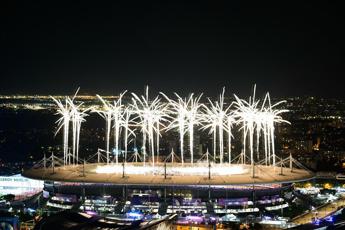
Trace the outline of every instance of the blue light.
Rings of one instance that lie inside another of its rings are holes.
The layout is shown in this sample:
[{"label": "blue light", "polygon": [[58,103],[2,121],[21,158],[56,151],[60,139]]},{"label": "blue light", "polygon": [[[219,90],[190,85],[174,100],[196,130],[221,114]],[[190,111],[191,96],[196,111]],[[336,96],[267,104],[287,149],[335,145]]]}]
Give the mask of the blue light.
[{"label": "blue light", "polygon": [[112,150],[113,155],[120,155],[124,152],[123,151],[119,149],[117,151],[114,147]]},{"label": "blue light", "polygon": [[315,224],[313,225],[320,225],[320,221],[321,223],[320,219],[316,219],[313,223]]},{"label": "blue light", "polygon": [[27,211],[31,213],[35,212],[37,211],[31,208],[28,208]]},{"label": "blue light", "polygon": [[273,219],[269,216],[263,216],[263,219],[266,220],[271,220]]},{"label": "blue light", "polygon": [[141,219],[143,218],[143,214],[139,211],[137,210],[133,210],[125,214],[130,218],[133,218],[135,220]]},{"label": "blue light", "polygon": [[324,219],[328,222],[333,222],[333,217],[331,216],[329,216]]}]

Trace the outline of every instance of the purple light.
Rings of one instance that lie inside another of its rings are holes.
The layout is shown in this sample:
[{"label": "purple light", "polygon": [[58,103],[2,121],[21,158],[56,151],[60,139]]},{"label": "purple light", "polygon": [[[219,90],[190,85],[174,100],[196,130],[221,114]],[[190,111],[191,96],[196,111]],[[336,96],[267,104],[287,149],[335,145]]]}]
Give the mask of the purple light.
[{"label": "purple light", "polygon": [[186,219],[193,222],[200,223],[204,221],[204,218],[200,216],[187,216]]},{"label": "purple light", "polygon": [[180,224],[189,224],[189,221],[185,219],[178,219],[177,223]]},{"label": "purple light", "polygon": [[86,211],[85,213],[89,215],[93,216],[97,215],[97,213],[93,211]]}]

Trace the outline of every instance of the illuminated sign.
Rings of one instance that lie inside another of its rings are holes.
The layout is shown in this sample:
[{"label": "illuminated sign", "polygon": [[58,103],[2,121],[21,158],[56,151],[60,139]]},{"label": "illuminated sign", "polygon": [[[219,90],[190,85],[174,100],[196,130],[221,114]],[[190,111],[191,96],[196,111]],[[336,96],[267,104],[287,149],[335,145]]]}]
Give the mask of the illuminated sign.
[{"label": "illuminated sign", "polygon": [[38,180],[34,180],[23,177],[19,174],[15,175],[9,176],[0,176],[0,194],[3,195],[7,194],[20,195],[27,195],[34,194],[42,190],[43,188],[43,181]]}]

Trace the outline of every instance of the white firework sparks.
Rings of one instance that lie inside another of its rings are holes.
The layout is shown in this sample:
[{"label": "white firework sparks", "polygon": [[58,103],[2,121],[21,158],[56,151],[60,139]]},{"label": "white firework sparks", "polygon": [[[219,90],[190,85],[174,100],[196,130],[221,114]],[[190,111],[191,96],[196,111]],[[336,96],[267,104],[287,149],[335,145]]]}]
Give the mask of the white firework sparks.
[{"label": "white firework sparks", "polygon": [[195,163],[194,162],[194,126],[200,125],[201,123],[201,119],[200,110],[203,105],[203,104],[199,102],[202,96],[202,94],[201,94],[195,98],[193,94],[191,94],[188,99],[187,102],[187,106],[186,117],[188,130],[189,136],[189,143],[191,160],[191,164]]},{"label": "white firework sparks", "polygon": [[[274,127],[275,123],[285,123],[289,124],[291,123],[287,121],[282,118],[280,114],[287,112],[289,111],[284,109],[282,110],[276,109],[277,106],[281,104],[287,102],[285,101],[280,101],[272,105],[269,93],[267,93],[264,100],[262,109],[261,110],[261,116],[262,120],[261,122],[263,125],[264,138],[266,138],[265,143],[267,142],[268,156],[266,156],[266,160],[267,158],[270,165],[270,159],[272,158],[273,167],[274,166],[275,166],[276,161],[275,152],[274,131]],[[272,153],[272,157],[271,156],[271,152]]]},{"label": "white firework sparks", "polygon": [[69,140],[69,132],[70,122],[72,122],[72,157],[73,163],[78,163],[79,157],[79,145],[80,135],[81,123],[85,121],[85,117],[87,116],[87,112],[91,109],[87,109],[81,110],[80,108],[82,104],[76,105],[74,104],[74,100],[79,90],[79,87],[75,94],[72,98],[66,97],[64,103],[57,99],[51,97],[57,105],[58,109],[56,114],[61,116],[57,121],[58,125],[57,134],[62,127],[63,129],[63,147],[64,161],[63,159],[64,164],[71,164],[71,158],[68,152],[69,146],[68,142]]},{"label": "white firework sparks", "polygon": [[[208,106],[200,102],[202,95],[196,96],[192,94],[184,98],[175,93],[176,99],[172,99],[161,92],[168,103],[163,103],[158,94],[153,100],[149,99],[149,88],[146,87],[145,94],[139,96],[132,92],[131,104],[127,105],[123,104],[123,98],[127,90],[120,94],[117,100],[109,102],[97,95],[102,104],[100,109],[89,108],[85,110],[82,103],[75,104],[76,93],[72,98],[68,97],[63,101],[51,97],[58,106],[57,113],[60,117],[57,121],[58,125],[57,133],[63,128],[63,146],[64,164],[79,163],[79,144],[81,127],[90,109],[97,113],[106,121],[105,133],[106,141],[107,164],[110,164],[110,139],[113,130],[114,140],[115,161],[118,168],[119,161],[120,143],[123,137],[124,153],[123,160],[127,163],[127,150],[132,137],[136,138],[135,127],[139,127],[142,134],[142,150],[144,167],[147,160],[147,153],[151,154],[151,165],[146,166],[156,172],[160,166],[155,169],[155,162],[159,161],[160,149],[160,139],[162,130],[168,131],[176,128],[179,134],[179,144],[182,164],[186,163],[185,142],[185,135],[188,134],[189,144],[190,164],[194,165],[194,128],[199,126],[201,130],[209,130],[209,134],[213,134],[213,148],[214,162],[219,156],[219,163],[223,165],[225,157],[224,148],[227,141],[229,169],[232,159],[232,147],[231,142],[233,137],[232,133],[234,125],[239,125],[243,135],[242,163],[246,164],[246,157],[252,166],[257,162],[263,162],[267,165],[276,165],[274,132],[276,123],[290,123],[282,118],[281,114],[288,111],[276,108],[286,101],[280,101],[272,105],[269,93],[266,94],[262,102],[254,97],[256,88],[254,85],[253,95],[247,100],[241,99],[234,94],[235,101],[226,105],[224,100],[225,90],[224,87],[217,101],[208,100]],[[68,154],[70,128],[72,133],[72,154]],[[247,147],[249,150],[248,157],[246,151]],[[139,153],[135,156],[136,162]],[[259,152],[264,148],[264,153]],[[145,147],[149,146],[149,152]]]},{"label": "white firework sparks", "polygon": [[68,98],[68,102],[70,106],[71,110],[70,110],[72,126],[72,150],[73,162],[74,164],[78,163],[79,159],[79,145],[80,135],[81,123],[86,121],[84,117],[88,116],[87,112],[91,109],[87,108],[83,110],[82,111],[81,107],[83,103],[77,104],[79,105],[74,104],[74,100]]},{"label": "white firework sparks", "polygon": [[255,85],[254,87],[253,96],[247,101],[240,99],[235,95],[236,100],[235,104],[237,109],[235,113],[237,117],[237,123],[242,124],[243,136],[243,153],[245,158],[246,140],[248,134],[249,138],[250,158],[250,162],[253,166],[254,162],[254,136],[256,132],[256,141],[257,161],[259,160],[260,142],[260,133],[263,132],[265,155],[265,160],[266,164],[270,164],[272,158],[273,162],[273,166],[275,166],[275,156],[274,133],[274,123],[289,123],[280,116],[281,113],[287,112],[287,110],[279,110],[274,108],[286,101],[280,101],[273,105],[272,106],[269,94],[267,93],[260,109],[258,107],[260,101],[255,99]]},{"label": "white firework sparks", "polygon": [[168,100],[169,104],[169,108],[167,112],[172,115],[170,121],[169,119],[169,124],[166,129],[167,130],[175,129],[177,128],[179,132],[180,140],[180,149],[181,163],[184,164],[184,136],[186,132],[187,123],[186,120],[186,116],[188,107],[187,100],[186,98],[182,99],[176,92],[175,94],[177,98],[177,100],[176,101],[171,99],[163,93],[160,93]]},{"label": "white firework sparks", "polygon": [[255,88],[254,86],[253,96],[249,98],[248,102],[244,100],[239,98],[235,95],[234,95],[236,100],[234,104],[236,108],[235,113],[236,118],[237,116],[237,123],[242,125],[240,129],[242,129],[243,133],[243,161],[245,161],[246,153],[246,139],[248,134],[249,136],[250,160],[250,164],[253,165],[254,163],[254,157],[253,142],[255,125],[255,121],[257,113],[257,107],[259,103],[259,100],[255,100]]},{"label": "white firework sparks", "polygon": [[57,105],[58,107],[56,114],[56,115],[60,115],[60,117],[57,121],[58,127],[56,133],[56,134],[61,130],[59,129],[63,128],[63,150],[64,160],[64,164],[67,164],[68,148],[69,148],[68,144],[69,130],[69,125],[71,117],[70,110],[70,106],[66,98],[64,103],[59,100],[54,98],[55,97],[51,97]]},{"label": "white firework sparks", "polygon": [[115,150],[114,148],[115,154],[115,161],[117,165],[119,162],[119,161],[118,157],[120,152],[119,145],[120,138],[121,134],[121,129],[123,126],[124,118],[124,114],[125,108],[123,104],[122,103],[123,96],[125,95],[127,91],[124,91],[124,92],[120,94],[117,100],[114,100],[111,109],[112,107],[112,117],[114,133],[114,138]]},{"label": "white firework sparks", "polygon": [[[155,160],[154,141],[155,140],[154,135],[157,134],[156,138],[157,146],[159,149],[160,126],[164,126],[165,115],[166,105],[161,102],[159,96],[155,97],[152,101],[149,100],[148,91],[149,89],[147,85],[145,95],[139,96],[132,92],[133,99],[132,97],[132,107],[133,111],[138,117],[140,121],[136,124],[141,127],[141,131],[143,135],[143,144],[142,149],[143,151],[144,165],[146,160],[146,140],[147,136],[150,150],[152,157],[152,166],[154,167]],[[159,150],[157,148],[157,156]]]},{"label": "white firework sparks", "polygon": [[132,114],[131,110],[129,108],[125,108],[124,114],[123,117],[123,123],[122,127],[124,128],[124,142],[125,154],[124,158],[126,163],[127,161],[127,152],[129,140],[127,139],[131,136],[135,137],[136,136],[134,131],[136,131],[130,127],[135,126],[134,119],[135,118],[131,118]]},{"label": "white firework sparks", "polygon": [[124,96],[127,91],[125,91],[119,95],[118,99],[113,101],[113,103],[110,103],[104,100],[101,96],[97,95],[98,98],[102,101],[103,105],[103,109],[99,110],[95,110],[99,115],[105,119],[106,123],[106,141],[107,163],[111,162],[109,156],[110,150],[110,143],[111,127],[113,127],[114,132],[114,141],[115,161],[117,165],[119,162],[118,156],[120,151],[119,146],[120,139],[122,134],[122,129],[124,132],[124,144],[125,152],[124,159],[126,162],[128,143],[128,139],[131,135],[135,137],[134,131],[130,127],[134,125],[133,123],[132,112],[129,108],[124,106],[122,102]]},{"label": "white firework sparks", "polygon": [[101,117],[105,119],[106,123],[106,130],[105,128],[106,136],[106,148],[107,160],[107,164],[109,164],[109,160],[110,142],[111,127],[112,121],[112,110],[113,112],[112,106],[109,102],[105,101],[101,96],[97,95],[96,95],[102,103],[103,105],[103,109],[99,110],[98,109],[96,110],[95,108],[94,112],[97,112]]},{"label": "white firework sparks", "polygon": [[202,119],[205,124],[202,128],[203,130],[210,129],[209,134],[213,134],[213,152],[215,162],[216,160],[216,155],[217,131],[218,129],[219,155],[220,163],[223,164],[224,154],[224,131],[229,131],[229,135],[230,139],[228,139],[229,145],[231,147],[231,129],[232,123],[231,116],[229,113],[230,106],[226,107],[224,101],[225,87],[219,97],[219,101],[213,102],[208,98],[209,103],[211,107],[203,106],[204,110],[204,115],[203,113]]},{"label": "white firework sparks", "polygon": [[169,101],[169,108],[167,109],[167,113],[172,114],[171,118],[167,127],[167,130],[169,130],[177,128],[179,132],[180,140],[181,162],[183,165],[184,161],[184,136],[187,131],[189,135],[189,147],[191,160],[191,164],[195,163],[194,162],[194,127],[201,124],[202,117],[200,111],[203,106],[203,104],[199,102],[202,96],[202,94],[196,97],[192,94],[187,98],[183,98],[176,93],[175,94],[177,100],[171,99],[163,93],[160,93]]}]

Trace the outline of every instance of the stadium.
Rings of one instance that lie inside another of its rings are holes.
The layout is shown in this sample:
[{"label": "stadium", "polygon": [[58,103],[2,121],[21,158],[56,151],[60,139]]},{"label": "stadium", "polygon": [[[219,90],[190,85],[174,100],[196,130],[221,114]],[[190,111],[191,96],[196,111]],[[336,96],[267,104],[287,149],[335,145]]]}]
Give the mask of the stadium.
[{"label": "stadium", "polygon": [[[175,93],[175,100],[162,93],[153,99],[149,99],[148,87],[144,95],[131,94],[131,103],[123,104],[122,100],[126,92],[122,93],[113,103],[109,102],[98,96],[102,105],[98,107],[85,107],[74,98],[66,97],[65,101],[53,99],[58,107],[57,114],[61,117],[58,121],[58,132],[62,130],[63,144],[63,153],[45,157],[32,168],[24,171],[22,175],[26,177],[45,181],[44,191],[59,203],[49,203],[54,207],[71,208],[71,200],[77,203],[77,198],[69,199],[70,195],[81,197],[83,201],[88,200],[89,206],[84,202],[81,208],[88,211],[107,210],[111,213],[116,213],[116,207],[121,203],[120,212],[124,213],[125,207],[153,214],[180,213],[189,214],[194,213],[213,214],[220,218],[233,218],[230,213],[238,218],[244,213],[258,215],[263,212],[281,210],[288,207],[293,198],[293,183],[312,179],[315,175],[291,156],[278,157],[275,151],[275,124],[280,123],[289,123],[280,116],[287,111],[276,109],[282,102],[272,104],[268,92],[262,101],[255,98],[255,87],[253,95],[247,101],[234,95],[235,101],[225,104],[224,90],[217,101],[200,102],[202,95],[184,98]],[[105,121],[105,149],[100,149],[93,155],[83,159],[79,158],[79,143],[81,126],[88,114],[93,112],[99,114]],[[211,154],[208,150],[203,154],[195,154],[195,129],[211,134],[213,144]],[[161,151],[160,140],[162,132],[175,132],[179,135],[178,146],[169,154]],[[241,134],[242,146],[241,152],[234,153],[232,146],[234,139],[233,132],[236,127]],[[127,150],[132,142],[137,139],[143,145],[131,152]],[[114,140],[114,147],[110,148],[111,136]]]}]

